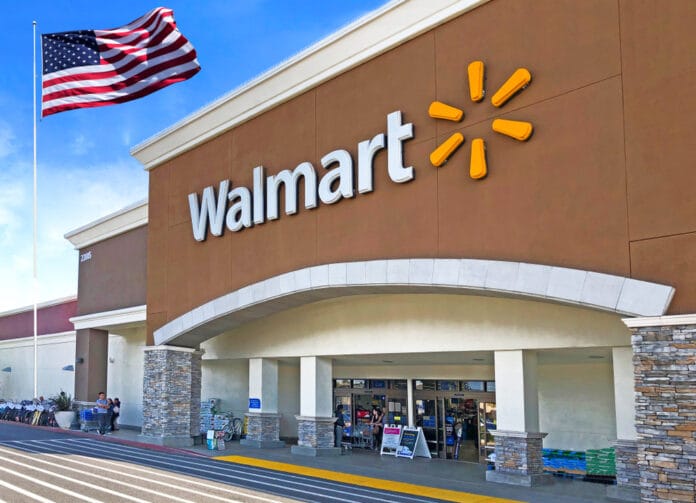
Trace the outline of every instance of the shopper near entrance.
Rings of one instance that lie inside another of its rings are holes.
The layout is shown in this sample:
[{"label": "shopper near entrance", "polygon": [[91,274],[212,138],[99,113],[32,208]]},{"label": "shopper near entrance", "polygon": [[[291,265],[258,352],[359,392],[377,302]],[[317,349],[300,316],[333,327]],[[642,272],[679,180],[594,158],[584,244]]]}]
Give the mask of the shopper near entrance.
[{"label": "shopper near entrance", "polygon": [[99,434],[103,435],[106,433],[109,417],[109,405],[104,392],[99,392],[96,402],[98,425]]},{"label": "shopper near entrance", "polygon": [[341,444],[343,436],[343,431],[345,424],[343,416],[343,404],[338,404],[336,408],[335,415],[337,419],[334,424],[335,426],[335,447],[341,447]]},{"label": "shopper near entrance", "polygon": [[381,444],[382,434],[382,430],[384,419],[384,413],[382,409],[378,407],[375,407],[372,412],[372,418],[371,422],[373,438],[373,448],[375,449],[380,448]]},{"label": "shopper near entrance", "polygon": [[108,410],[108,418],[106,431],[113,431],[111,428],[111,423],[113,419],[114,402],[113,401],[111,397],[107,398]]},{"label": "shopper near entrance", "polygon": [[111,427],[110,430],[113,431],[117,431],[119,428],[117,422],[117,420],[120,415],[120,411],[121,403],[119,398],[115,397],[113,400],[112,414],[110,420]]}]

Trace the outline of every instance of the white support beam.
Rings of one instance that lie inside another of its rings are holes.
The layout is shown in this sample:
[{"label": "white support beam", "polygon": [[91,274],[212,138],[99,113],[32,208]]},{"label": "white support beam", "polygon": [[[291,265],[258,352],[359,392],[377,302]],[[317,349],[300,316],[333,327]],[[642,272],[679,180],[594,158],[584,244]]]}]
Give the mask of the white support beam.
[{"label": "white support beam", "polygon": [[261,358],[253,358],[249,360],[249,399],[257,398],[260,402],[260,408],[249,408],[249,412],[266,413],[278,413],[278,361],[273,359]]},{"label": "white support beam", "polygon": [[539,432],[539,423],[537,377],[537,356],[535,351],[514,350],[512,351],[496,351],[494,355],[495,361],[496,403],[498,424],[497,429],[506,431],[529,432]]}]

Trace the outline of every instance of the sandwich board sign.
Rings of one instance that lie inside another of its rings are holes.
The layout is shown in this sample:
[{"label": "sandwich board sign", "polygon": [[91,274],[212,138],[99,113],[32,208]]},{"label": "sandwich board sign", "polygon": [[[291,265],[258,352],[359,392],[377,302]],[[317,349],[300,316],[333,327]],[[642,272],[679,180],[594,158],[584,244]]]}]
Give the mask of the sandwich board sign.
[{"label": "sandwich board sign", "polygon": [[380,451],[380,455],[396,455],[396,452],[399,447],[401,435],[401,425],[390,425],[384,427],[382,438],[382,442]]},{"label": "sandwich board sign", "polygon": [[396,457],[404,457],[412,459],[416,456],[431,458],[431,455],[421,427],[405,427],[402,432],[400,441],[396,453]]}]

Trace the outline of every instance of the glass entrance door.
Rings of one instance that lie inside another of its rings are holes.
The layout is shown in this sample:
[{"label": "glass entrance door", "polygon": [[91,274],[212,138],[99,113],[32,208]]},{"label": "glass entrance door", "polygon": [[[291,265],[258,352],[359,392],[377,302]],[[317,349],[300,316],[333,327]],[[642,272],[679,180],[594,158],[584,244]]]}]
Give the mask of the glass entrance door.
[{"label": "glass entrance door", "polygon": [[438,419],[438,404],[439,400],[435,398],[430,399],[415,399],[415,425],[422,427],[424,435],[426,441],[432,457],[439,457],[443,447],[440,432],[440,425]]},{"label": "glass entrance door", "polygon": [[492,402],[479,402],[479,425],[478,429],[480,450],[479,453],[479,458],[481,462],[490,461],[491,454],[495,452],[495,443],[494,438],[491,432],[497,428],[496,404]]},{"label": "glass entrance door", "polygon": [[433,457],[462,461],[479,462],[478,401],[474,399],[449,396],[437,396],[433,398],[416,399],[416,425],[422,427],[427,444]]},{"label": "glass entrance door", "polygon": [[441,399],[442,409],[441,422],[443,426],[441,430],[444,436],[444,458],[449,459],[478,462],[477,433],[477,401],[471,398],[451,397],[444,397]]}]

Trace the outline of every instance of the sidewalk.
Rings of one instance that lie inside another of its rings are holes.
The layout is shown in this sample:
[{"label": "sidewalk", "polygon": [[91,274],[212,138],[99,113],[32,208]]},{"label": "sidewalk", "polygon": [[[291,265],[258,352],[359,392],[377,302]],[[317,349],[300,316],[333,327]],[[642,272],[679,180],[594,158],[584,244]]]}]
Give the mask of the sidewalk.
[{"label": "sidewalk", "polygon": [[291,454],[289,447],[274,449],[259,449],[241,446],[238,441],[227,442],[224,450],[208,450],[204,444],[184,449],[172,449],[145,443],[137,430],[122,429],[102,437],[105,441],[136,443],[141,447],[185,453],[293,473],[384,489],[418,494],[418,487],[431,497],[442,497],[449,501],[482,502],[520,501],[538,503],[589,503],[608,502],[605,485],[564,478],[554,477],[551,485],[529,488],[491,483],[485,481],[485,466],[473,463],[457,462],[450,460],[416,458],[412,460],[383,456],[373,451],[354,449],[336,457],[308,457]]}]

